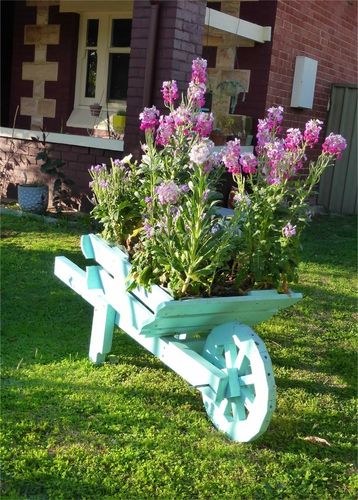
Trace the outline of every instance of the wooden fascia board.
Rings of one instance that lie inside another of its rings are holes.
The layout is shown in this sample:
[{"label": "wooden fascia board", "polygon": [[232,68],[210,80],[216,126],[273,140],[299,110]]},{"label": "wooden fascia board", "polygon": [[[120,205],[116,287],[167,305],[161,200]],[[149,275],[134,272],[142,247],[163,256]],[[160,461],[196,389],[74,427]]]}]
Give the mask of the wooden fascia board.
[{"label": "wooden fascia board", "polygon": [[225,13],[214,10],[206,7],[205,25],[233,34],[261,43],[268,41],[271,41],[271,27],[269,26],[264,27],[259,25]]}]

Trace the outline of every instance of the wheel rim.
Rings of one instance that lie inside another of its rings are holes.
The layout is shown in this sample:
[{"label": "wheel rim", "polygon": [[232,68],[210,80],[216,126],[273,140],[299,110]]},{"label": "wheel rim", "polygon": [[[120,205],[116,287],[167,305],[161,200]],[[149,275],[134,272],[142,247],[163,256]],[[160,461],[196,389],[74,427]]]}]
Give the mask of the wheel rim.
[{"label": "wheel rim", "polygon": [[205,408],[211,420],[218,429],[228,434],[230,438],[236,441],[245,442],[253,440],[263,433],[267,428],[275,407],[276,392],[271,360],[263,342],[250,327],[236,323],[228,323],[214,328],[207,338],[204,350],[203,356],[227,375],[227,382],[220,392],[215,393],[209,386],[201,389]]}]

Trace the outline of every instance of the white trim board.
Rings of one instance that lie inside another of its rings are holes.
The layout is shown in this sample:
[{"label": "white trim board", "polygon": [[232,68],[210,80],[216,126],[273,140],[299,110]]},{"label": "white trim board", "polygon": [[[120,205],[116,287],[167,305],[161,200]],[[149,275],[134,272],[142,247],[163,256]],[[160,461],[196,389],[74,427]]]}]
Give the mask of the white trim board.
[{"label": "white trim board", "polygon": [[261,43],[268,41],[271,41],[271,26],[266,27],[250,22],[244,20],[228,14],[206,7],[205,25],[242,37]]},{"label": "white trim board", "polygon": [[[51,143],[58,144],[71,145],[85,147],[89,147],[98,149],[116,151],[120,152],[124,150],[124,141],[122,140],[110,139],[77,135],[54,133],[50,132],[46,134],[46,142]],[[14,129],[6,127],[0,127],[0,137],[29,140],[34,136],[38,137],[41,141],[42,135],[42,131],[19,129]]]}]

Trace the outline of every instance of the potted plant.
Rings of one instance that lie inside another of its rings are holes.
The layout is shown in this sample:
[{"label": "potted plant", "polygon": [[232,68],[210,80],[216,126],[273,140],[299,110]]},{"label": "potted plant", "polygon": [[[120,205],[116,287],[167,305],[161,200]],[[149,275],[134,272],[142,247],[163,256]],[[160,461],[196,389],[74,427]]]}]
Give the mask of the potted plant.
[{"label": "potted plant", "polygon": [[126,111],[124,110],[120,110],[116,112],[112,119],[113,121],[113,128],[116,133],[120,134],[124,134],[125,127],[126,121]]},{"label": "potted plant", "polygon": [[[45,132],[42,132],[42,141],[37,137],[33,136],[32,141],[42,145],[43,149],[37,153],[36,160],[42,162],[40,169],[41,173],[46,174],[53,178],[52,195],[52,202],[57,212],[61,210],[61,200],[65,195],[67,196],[73,182],[62,172],[62,167],[66,164],[62,160],[51,158],[47,145]],[[49,189],[48,185],[41,182],[28,183],[26,171],[24,174],[25,179],[25,183],[18,186],[18,201],[19,205],[22,210],[40,214],[45,213],[47,209],[49,197]]]},{"label": "potted plant", "polygon": [[90,110],[91,116],[93,116],[98,117],[100,115],[102,108],[102,106],[98,103],[96,102],[90,105]]}]

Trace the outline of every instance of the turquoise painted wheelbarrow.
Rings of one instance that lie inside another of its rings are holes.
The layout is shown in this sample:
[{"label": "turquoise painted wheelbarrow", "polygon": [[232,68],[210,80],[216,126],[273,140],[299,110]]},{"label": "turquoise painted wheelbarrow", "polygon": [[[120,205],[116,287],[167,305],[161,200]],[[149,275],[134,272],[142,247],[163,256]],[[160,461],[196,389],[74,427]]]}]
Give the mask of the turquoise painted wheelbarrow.
[{"label": "turquoise painted wheelbarrow", "polygon": [[85,272],[65,257],[57,257],[55,261],[55,275],[71,288],[78,293],[94,307],[94,312],[89,352],[90,359],[97,364],[103,363],[111,348],[113,331],[115,324],[201,392],[207,414],[215,426],[235,441],[247,442],[256,438],[266,430],[275,407],[276,392],[271,360],[263,342],[251,327],[268,319],[279,310],[290,306],[302,298],[300,293],[279,294],[275,291],[254,291],[245,296],[175,300],[162,288],[155,286],[148,292],[139,287],[132,292],[127,291],[130,266],[127,255],[117,247],[109,246],[101,237],[92,234],[82,236],[81,245],[84,256],[88,259],[94,259],[98,265],[87,266]]}]

